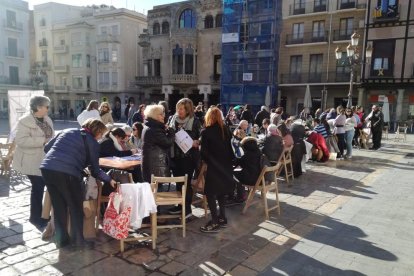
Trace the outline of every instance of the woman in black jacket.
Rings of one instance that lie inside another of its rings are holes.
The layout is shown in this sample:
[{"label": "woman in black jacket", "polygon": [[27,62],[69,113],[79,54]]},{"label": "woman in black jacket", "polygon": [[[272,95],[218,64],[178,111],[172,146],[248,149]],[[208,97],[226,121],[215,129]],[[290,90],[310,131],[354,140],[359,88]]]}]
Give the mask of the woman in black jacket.
[{"label": "woman in black jacket", "polygon": [[106,135],[106,139],[101,142],[100,151],[100,157],[114,157],[112,156],[121,157],[130,156],[138,152],[137,151],[136,149],[129,150],[125,147],[124,142],[127,137],[125,131],[120,128],[115,128],[107,133]]},{"label": "woman in black jacket", "polygon": [[284,150],[283,140],[279,133],[277,126],[273,124],[270,124],[267,129],[269,134],[265,137],[264,141],[264,145],[262,151],[266,156],[270,162],[278,162],[280,157],[282,154]]},{"label": "woman in black jacket", "polygon": [[[232,172],[232,160],[234,156],[231,144],[231,134],[228,128],[224,124],[220,110],[216,107],[212,107],[207,112],[205,118],[205,128],[201,134],[201,158],[207,165],[207,170],[205,180],[205,192],[212,219],[204,226],[199,229],[203,232],[218,232],[221,227],[226,227],[227,221],[225,214],[225,195],[234,190],[234,182]],[[216,200],[218,201],[220,211],[218,216]]]},{"label": "woman in black jacket", "polygon": [[[174,176],[183,176],[187,173],[188,177],[186,196],[186,204],[185,209],[187,218],[191,216],[192,212],[191,207],[193,192],[192,193],[191,181],[197,165],[198,165],[200,157],[199,148],[199,140],[201,129],[201,122],[195,117],[193,103],[189,98],[182,98],[176,105],[176,114],[171,117],[168,123],[169,127],[171,128],[176,132],[182,130],[186,131],[193,141],[193,144],[191,149],[185,153],[175,144],[173,149],[171,158],[172,160],[172,169]],[[181,205],[170,209],[170,214],[180,214],[182,209]],[[179,184],[176,189],[180,192],[183,186]]]},{"label": "woman in black jacket", "polygon": [[148,105],[144,111],[146,120],[144,128],[141,137],[143,142],[142,147],[142,172],[144,181],[149,182],[151,181],[151,175],[160,176],[170,176],[169,151],[174,142],[175,138],[174,130],[167,127],[164,123],[164,116],[165,118],[164,107],[161,105]]}]

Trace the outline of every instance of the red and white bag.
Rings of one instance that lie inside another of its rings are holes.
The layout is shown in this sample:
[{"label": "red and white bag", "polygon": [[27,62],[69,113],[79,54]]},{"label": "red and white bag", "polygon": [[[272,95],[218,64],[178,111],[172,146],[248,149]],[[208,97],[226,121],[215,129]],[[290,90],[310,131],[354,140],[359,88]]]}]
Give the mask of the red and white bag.
[{"label": "red and white bag", "polygon": [[[114,203],[116,197],[122,196],[118,193],[113,192],[109,195],[110,199],[106,210],[104,215],[103,224],[103,232],[112,237],[119,240],[124,239],[128,237],[128,230],[130,223],[131,206],[123,206],[123,208],[119,208],[119,213],[116,209]],[[122,197],[120,200],[122,201]]]}]

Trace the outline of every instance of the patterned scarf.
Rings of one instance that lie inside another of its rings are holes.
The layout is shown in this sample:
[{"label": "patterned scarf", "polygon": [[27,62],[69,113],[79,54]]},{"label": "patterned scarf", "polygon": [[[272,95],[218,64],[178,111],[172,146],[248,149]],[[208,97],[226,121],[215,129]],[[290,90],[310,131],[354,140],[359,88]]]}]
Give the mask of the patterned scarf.
[{"label": "patterned scarf", "polygon": [[34,116],[33,116],[38,127],[44,132],[46,140],[49,141],[53,136],[53,131],[51,126],[43,119],[43,121],[40,120]]}]

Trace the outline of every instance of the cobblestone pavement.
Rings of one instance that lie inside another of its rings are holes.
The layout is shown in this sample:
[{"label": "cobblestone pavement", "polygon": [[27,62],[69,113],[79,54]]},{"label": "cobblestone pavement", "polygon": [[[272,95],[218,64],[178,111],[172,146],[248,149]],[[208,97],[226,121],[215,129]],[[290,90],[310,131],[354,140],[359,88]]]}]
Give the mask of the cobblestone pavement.
[{"label": "cobblestone pavement", "polygon": [[[414,152],[414,136],[409,136],[409,143],[398,143],[385,139],[383,148],[378,151],[355,150],[352,161],[330,161],[325,164],[309,163],[305,174],[294,181],[292,188],[280,181],[281,217],[272,212],[269,220],[265,221],[262,205],[258,204],[251,206],[245,215],[241,214],[242,205],[228,208],[229,227],[217,234],[202,234],[199,229],[206,221],[200,208],[192,209],[196,217],[188,223],[187,238],[181,238],[181,231],[176,229],[162,232],[159,238],[157,249],[153,252],[148,244],[128,243],[124,254],[119,253],[119,243],[100,232],[94,249],[78,252],[56,249],[55,244],[40,240],[40,233],[28,221],[30,190],[30,184],[26,178],[14,173],[11,178],[0,176],[0,275],[115,275],[237,275],[412,275],[414,270],[414,189],[412,185],[414,158],[405,154]],[[269,198],[274,199],[275,195],[270,193]]]}]

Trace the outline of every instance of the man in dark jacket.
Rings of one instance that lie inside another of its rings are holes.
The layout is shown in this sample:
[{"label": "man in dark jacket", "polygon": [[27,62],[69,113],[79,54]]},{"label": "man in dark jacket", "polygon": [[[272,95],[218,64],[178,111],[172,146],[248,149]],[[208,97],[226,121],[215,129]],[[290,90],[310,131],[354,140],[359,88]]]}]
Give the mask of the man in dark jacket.
[{"label": "man in dark jacket", "polygon": [[263,120],[267,118],[271,119],[270,118],[270,114],[267,110],[269,109],[265,106],[262,106],[260,111],[256,114],[254,122],[260,127],[262,127]]},{"label": "man in dark jacket", "polygon": [[381,146],[382,131],[384,122],[384,118],[383,114],[378,106],[374,105],[372,107],[372,112],[367,116],[366,120],[369,120],[371,123],[371,127],[373,146],[369,149],[375,150],[379,149]]}]

